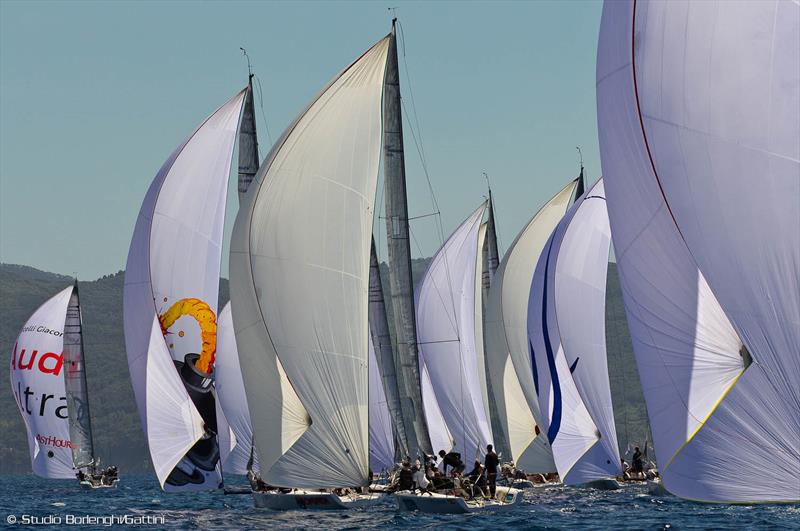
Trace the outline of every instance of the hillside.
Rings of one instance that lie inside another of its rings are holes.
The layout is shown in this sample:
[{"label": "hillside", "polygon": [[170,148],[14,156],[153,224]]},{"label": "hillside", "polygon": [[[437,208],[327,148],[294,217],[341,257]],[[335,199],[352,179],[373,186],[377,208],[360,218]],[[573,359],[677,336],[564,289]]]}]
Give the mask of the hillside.
[{"label": "hillside", "polygon": [[[125,352],[122,316],[122,297],[124,273],[120,271],[93,281],[80,283],[87,359],[87,372],[97,452],[104,462],[118,465],[123,472],[152,472],[145,440],[135,406]],[[627,439],[642,442],[648,429],[645,410],[627,329],[615,265],[610,263],[608,286],[607,329],[611,382],[620,444],[624,449]],[[0,300],[3,310],[0,316],[0,345],[7,361],[20,327],[40,304],[73,281],[70,277],[45,272],[26,266],[0,264]],[[7,376],[0,379],[0,474],[30,473],[30,466],[24,425],[16,407]],[[427,266],[427,260],[414,260],[413,273],[417,279]],[[228,300],[228,281],[222,278],[220,289],[220,306]]]}]

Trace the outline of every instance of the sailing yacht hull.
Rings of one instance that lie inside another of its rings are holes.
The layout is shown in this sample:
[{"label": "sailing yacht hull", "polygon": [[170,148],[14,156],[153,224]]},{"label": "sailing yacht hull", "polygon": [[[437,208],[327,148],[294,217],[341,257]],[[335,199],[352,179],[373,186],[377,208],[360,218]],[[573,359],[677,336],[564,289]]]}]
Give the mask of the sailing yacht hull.
[{"label": "sailing yacht hull", "polygon": [[619,490],[621,487],[620,483],[617,480],[609,478],[605,478],[584,483],[578,486],[585,488],[590,488],[600,490]]},{"label": "sailing yacht hull", "polygon": [[508,510],[522,503],[523,491],[508,487],[497,487],[495,499],[487,500],[478,499],[468,500],[462,497],[435,493],[429,494],[421,494],[406,492],[395,494],[399,509],[403,511],[417,511],[425,513],[442,514],[459,514],[476,512]]},{"label": "sailing yacht hull", "polygon": [[340,496],[332,493],[316,491],[298,491],[289,493],[271,492],[252,492],[255,507],[279,511],[301,510],[320,511],[333,511],[338,510],[361,509],[374,505],[380,501],[383,495],[377,493]]},{"label": "sailing yacht hull", "polygon": [[82,489],[93,490],[97,489],[116,488],[117,486],[118,480],[116,480],[111,484],[104,484],[94,483],[90,481],[81,481],[79,484]]}]

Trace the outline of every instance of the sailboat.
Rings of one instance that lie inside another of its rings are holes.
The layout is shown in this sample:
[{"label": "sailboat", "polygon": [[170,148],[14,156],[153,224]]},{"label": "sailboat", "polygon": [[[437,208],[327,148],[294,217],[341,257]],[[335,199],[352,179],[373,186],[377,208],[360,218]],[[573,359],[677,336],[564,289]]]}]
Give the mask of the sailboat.
[{"label": "sailboat", "polygon": [[124,298],[124,326],[129,368],[137,405],[158,480],[165,491],[182,491],[216,489],[222,486],[218,435],[230,432],[226,420],[217,406],[213,384],[217,337],[217,308],[223,227],[228,181],[237,129],[248,89],[243,89],[210,116],[172,153],[153,180],[139,212],[129,252],[125,275]]},{"label": "sailboat", "polygon": [[485,311],[484,353],[488,370],[488,386],[497,416],[493,418],[493,432],[496,438],[500,433],[508,447],[497,446],[504,459],[513,461],[517,467],[531,473],[547,474],[556,472],[552,451],[545,434],[540,430],[541,418],[537,396],[530,375],[532,370],[528,346],[527,321],[530,286],[537,260],[548,238],[566,211],[578,182],[576,179],[565,186],[541,208],[519,233],[501,260],[492,280]]},{"label": "sailboat", "polygon": [[800,7],[797,2],[741,2],[720,8],[716,3],[606,2],[602,16],[597,59],[597,107],[601,156],[611,228],[633,346],[647,406],[660,473],[667,491],[684,498],[713,503],[799,502],[800,452],[800,234],[795,230],[800,214]]},{"label": "sailboat", "polygon": [[371,231],[381,143],[381,103],[390,37],[384,38],[333,79],[278,140],[257,173],[237,215],[231,243],[231,301],[235,335],[262,474],[267,483],[291,492],[270,491],[253,493],[256,506],[276,509],[297,508],[340,509],[374,501],[375,495],[342,496],[322,489],[365,487],[369,483],[368,370],[368,302]]},{"label": "sailboat", "polygon": [[621,473],[605,346],[605,288],[611,235],[606,210],[602,178],[589,191],[578,198],[550,236],[538,261],[530,289],[528,319],[528,331],[533,381],[542,415],[542,427],[552,448],[555,464],[562,482],[567,485],[583,485],[609,489],[620,488],[614,479]]},{"label": "sailboat", "polygon": [[[484,202],[453,233],[434,256],[420,282],[417,291],[417,323],[422,373],[430,379],[431,385],[422,387],[423,400],[426,405],[431,402],[439,406],[455,447],[469,464],[471,459],[482,460],[483,450],[492,441],[491,422],[488,415],[481,377],[485,369],[485,363],[479,356],[477,344],[480,338],[483,243],[481,234],[486,228],[481,222],[487,208]],[[508,509],[522,502],[523,494],[518,489],[500,486],[493,497],[477,495],[469,499],[450,493],[427,493],[399,492],[395,494],[400,509],[435,513],[463,513],[480,511]]]},{"label": "sailboat", "polygon": [[15,344],[11,361],[11,383],[17,404],[26,426],[33,473],[46,478],[78,478],[81,487],[93,489],[115,487],[118,481],[116,466],[101,470],[94,448],[86,379],[81,310],[77,279],[73,286],[66,288],[40,306],[23,326]]}]

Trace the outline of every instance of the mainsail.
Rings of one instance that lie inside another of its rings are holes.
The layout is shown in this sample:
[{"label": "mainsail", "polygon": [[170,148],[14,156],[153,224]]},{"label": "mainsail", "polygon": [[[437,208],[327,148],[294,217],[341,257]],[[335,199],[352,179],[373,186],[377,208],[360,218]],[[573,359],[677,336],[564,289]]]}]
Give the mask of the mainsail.
[{"label": "mainsail", "polygon": [[383,288],[375,243],[373,236],[371,246],[370,256],[369,299],[369,317],[371,340],[371,345],[378,345],[375,355],[378,373],[382,382],[382,392],[388,408],[397,442],[397,449],[402,457],[408,454],[408,440],[405,432],[400,402],[394,353],[389,328],[384,298]]},{"label": "mainsail", "polygon": [[401,101],[394,20],[390,36],[383,92],[383,158],[389,275],[396,341],[396,358],[397,380],[403,419],[403,429],[408,439],[410,455],[431,454],[432,448],[422,400],[413,287],[404,158]]},{"label": "mainsail", "polygon": [[454,440],[456,449],[468,460],[481,457],[483,449],[491,442],[491,432],[480,385],[480,374],[484,368],[483,364],[479,365],[476,350],[476,311],[475,296],[479,230],[486,206],[484,202],[452,234],[433,257],[417,288],[417,330],[421,359],[431,380],[433,395],[423,396],[423,401],[437,400],[448,429]]},{"label": "mainsail", "polygon": [[564,484],[577,484],[619,475],[620,466],[605,348],[605,292],[610,240],[610,235],[602,179],[584,196],[578,198],[550,237],[539,259],[530,289],[528,329],[534,384],[539,400],[543,430],[547,433],[559,474]]},{"label": "mainsail", "polygon": [[70,439],[72,443],[73,465],[76,469],[86,468],[95,464],[95,460],[85,367],[83,343],[82,320],[77,281],[76,279],[70,298],[65,317],[63,343],[64,370],[65,386],[70,428]]},{"label": "mainsail", "polygon": [[215,387],[217,400],[234,435],[232,447],[228,452],[221,443],[220,445],[222,468],[225,473],[246,474],[249,470],[260,471],[260,465],[258,455],[253,446],[253,434],[248,405],[236,345],[231,316],[230,302],[219,313],[217,332],[217,348],[215,364]]},{"label": "mainsail", "polygon": [[63,337],[66,314],[73,291],[72,285],[45,302],[35,311],[22,328],[13,349],[10,366],[11,387],[18,407],[26,426],[32,469],[36,475],[47,478],[74,478],[72,447],[68,417],[63,358]]},{"label": "mainsail", "polygon": [[252,82],[253,75],[250,73],[246,90],[239,131],[238,162],[238,196],[241,204],[259,167],[259,157]]},{"label": "mainsail", "polygon": [[597,65],[598,125],[610,220],[631,335],[647,404],[659,468],[666,487],[675,494],[691,499],[729,502],[798,501],[797,479],[800,475],[800,357],[800,235],[793,228],[800,215],[799,117],[800,93],[800,6],[795,2],[688,3],[606,2],[602,16]]},{"label": "mainsail", "polygon": [[373,473],[389,470],[396,463],[395,454],[394,431],[388,404],[384,390],[384,384],[379,369],[371,335],[368,343],[369,383],[369,465]]},{"label": "mainsail", "polygon": [[511,453],[508,457],[516,461],[517,465],[531,472],[552,472],[556,470],[549,444],[537,426],[539,415],[538,401],[531,378],[521,376],[531,374],[527,328],[529,290],[537,260],[549,236],[564,214],[577,182],[573,180],[543,206],[518,235],[504,256],[496,272],[489,294],[486,312],[486,327],[484,331],[485,350],[492,390],[499,415],[499,428],[505,432]]},{"label": "mainsail", "polygon": [[217,429],[215,407],[211,386],[216,348],[218,287],[227,187],[238,123],[245,94],[244,89],[212,114],[174,151],[161,168],[150,186],[137,218],[126,267],[124,294],[124,318],[126,347],[132,383],[155,470],[161,484],[166,490],[176,490],[217,488],[221,482],[215,433]]},{"label": "mainsail", "polygon": [[382,39],[332,81],[284,133],[257,174],[237,216],[231,243],[231,289],[235,334],[263,477],[271,484],[288,487],[336,487],[366,484],[368,471],[368,301],[370,241],[381,146],[381,108],[386,62],[391,38]]},{"label": "mainsail", "polygon": [[479,330],[478,345],[479,356],[485,368],[482,376],[487,412],[489,416],[493,443],[495,450],[501,457],[510,458],[511,452],[508,442],[506,432],[500,420],[500,414],[495,393],[493,389],[490,374],[489,358],[486,354],[486,309],[489,298],[489,292],[499,265],[499,253],[492,194],[490,189],[489,191],[487,220],[479,242],[481,271],[480,310],[480,326],[475,326]]}]

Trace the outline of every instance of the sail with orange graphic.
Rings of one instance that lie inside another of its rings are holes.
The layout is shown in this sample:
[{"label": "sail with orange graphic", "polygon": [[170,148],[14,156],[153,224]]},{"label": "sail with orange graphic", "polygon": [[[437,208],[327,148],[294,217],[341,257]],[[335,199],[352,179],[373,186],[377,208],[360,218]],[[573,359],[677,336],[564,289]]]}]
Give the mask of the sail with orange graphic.
[{"label": "sail with orange graphic", "polygon": [[218,417],[212,385],[217,337],[217,308],[224,218],[230,169],[245,92],[241,91],[206,119],[170,156],[159,171],[147,192],[136,223],[127,261],[124,294],[124,325],[129,367],[137,403],[156,473],[163,488],[170,491],[218,488],[222,483],[217,432],[228,430],[227,423]]}]

